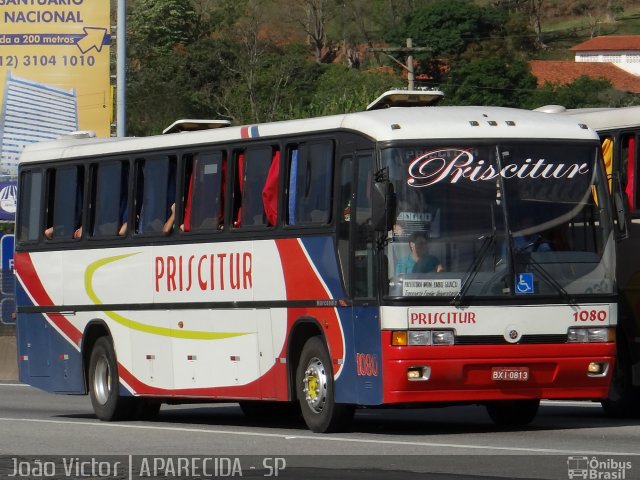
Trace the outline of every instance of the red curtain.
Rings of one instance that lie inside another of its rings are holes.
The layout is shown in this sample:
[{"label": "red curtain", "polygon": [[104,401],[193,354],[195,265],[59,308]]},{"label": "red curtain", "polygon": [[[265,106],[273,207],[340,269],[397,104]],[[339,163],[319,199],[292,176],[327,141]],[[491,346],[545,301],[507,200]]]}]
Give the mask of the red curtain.
[{"label": "red curtain", "polygon": [[627,179],[627,183],[625,188],[625,192],[627,196],[630,205],[632,209],[636,209],[636,204],[634,202],[634,186],[637,180],[634,178],[635,172],[635,137],[630,135],[628,144]]},{"label": "red curtain", "polygon": [[[244,188],[244,163],[245,157],[243,152],[238,155],[238,172],[237,174],[238,186],[240,194],[241,196]],[[242,208],[243,207],[239,206],[234,220],[234,227],[240,227],[242,220]]]},{"label": "red curtain", "polygon": [[275,225],[277,218],[278,192],[279,175],[280,153],[279,151],[275,151],[273,155],[272,160],[262,193],[263,204],[267,219],[270,225]]},{"label": "red curtain", "polygon": [[191,217],[192,199],[194,192],[194,183],[196,175],[197,169],[197,160],[194,160],[190,179],[188,189],[183,223],[184,225],[184,231],[187,232],[191,229],[190,225]]}]

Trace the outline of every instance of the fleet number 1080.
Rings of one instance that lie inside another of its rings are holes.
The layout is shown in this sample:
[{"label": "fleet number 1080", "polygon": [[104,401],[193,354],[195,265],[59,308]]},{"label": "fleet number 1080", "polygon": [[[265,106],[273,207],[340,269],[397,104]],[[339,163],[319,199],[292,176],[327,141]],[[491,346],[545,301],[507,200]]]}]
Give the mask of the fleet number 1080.
[{"label": "fleet number 1080", "polygon": [[573,313],[575,323],[576,322],[601,321],[606,321],[607,317],[607,312],[604,310],[581,310]]}]

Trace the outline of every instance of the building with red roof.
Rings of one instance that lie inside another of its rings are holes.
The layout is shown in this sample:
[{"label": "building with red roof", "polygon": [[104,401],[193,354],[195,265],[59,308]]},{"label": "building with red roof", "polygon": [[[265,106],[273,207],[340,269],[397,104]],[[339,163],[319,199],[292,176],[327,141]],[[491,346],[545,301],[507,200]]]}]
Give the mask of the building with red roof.
[{"label": "building with red roof", "polygon": [[609,80],[614,88],[627,93],[640,94],[640,77],[632,74],[611,63],[559,61],[550,61],[534,60],[529,62],[531,67],[532,74],[537,78],[538,85],[541,86],[547,82],[555,84],[567,84],[571,83],[583,75],[596,79],[605,79]]},{"label": "building with red roof", "polygon": [[635,75],[640,75],[640,35],[628,35],[626,36],[602,36],[593,38],[571,48],[570,50],[575,52],[575,61],[581,63],[581,62],[592,63],[613,63],[618,67]]},{"label": "building with red roof", "polygon": [[530,61],[532,73],[537,79],[539,87],[547,82],[555,84],[569,84],[584,75],[592,78],[609,80],[614,88],[627,93],[640,94],[640,35],[630,35],[626,36],[603,36],[590,39],[569,49],[575,52],[575,61],[546,61],[538,60]]}]

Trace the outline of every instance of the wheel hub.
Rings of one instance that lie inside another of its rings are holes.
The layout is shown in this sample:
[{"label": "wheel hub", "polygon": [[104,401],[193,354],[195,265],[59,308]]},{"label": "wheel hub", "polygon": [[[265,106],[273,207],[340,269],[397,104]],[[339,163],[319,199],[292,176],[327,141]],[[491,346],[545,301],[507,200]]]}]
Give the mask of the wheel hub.
[{"label": "wheel hub", "polygon": [[100,357],[96,363],[95,372],[93,383],[96,400],[103,405],[107,402],[110,396],[112,387],[112,382],[111,373],[108,361],[105,357]]},{"label": "wheel hub", "polygon": [[311,410],[316,413],[321,413],[326,402],[327,392],[327,381],[326,370],[321,360],[317,358],[312,358],[309,363],[305,371],[305,375],[303,380],[304,384],[304,391],[306,400]]}]

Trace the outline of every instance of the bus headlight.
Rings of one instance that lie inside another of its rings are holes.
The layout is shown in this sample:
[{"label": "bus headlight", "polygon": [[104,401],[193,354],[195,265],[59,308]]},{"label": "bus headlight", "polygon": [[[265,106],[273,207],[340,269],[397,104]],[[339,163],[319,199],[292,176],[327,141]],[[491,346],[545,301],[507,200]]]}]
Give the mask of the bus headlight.
[{"label": "bus headlight", "polygon": [[431,332],[428,330],[412,330],[407,333],[409,334],[408,339],[409,340],[408,345],[429,345],[431,342]]},{"label": "bus headlight", "polygon": [[588,343],[611,342],[615,341],[615,329],[604,327],[572,327],[568,329],[567,338],[568,343]]},{"label": "bus headlight", "polygon": [[455,335],[453,330],[409,330],[407,331],[393,331],[392,333],[391,342],[393,346],[426,346],[431,345],[435,346],[444,345],[453,345],[455,342]]},{"label": "bus headlight", "polygon": [[444,330],[440,331],[432,331],[432,341],[433,345],[454,345],[454,336],[453,331],[449,330]]}]

